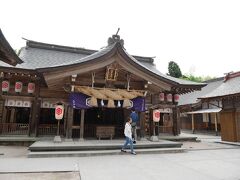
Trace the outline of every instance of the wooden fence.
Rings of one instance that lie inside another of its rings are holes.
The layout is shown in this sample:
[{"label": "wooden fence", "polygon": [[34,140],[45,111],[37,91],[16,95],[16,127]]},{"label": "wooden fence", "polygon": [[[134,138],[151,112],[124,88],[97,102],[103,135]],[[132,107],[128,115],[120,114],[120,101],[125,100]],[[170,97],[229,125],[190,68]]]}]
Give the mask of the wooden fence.
[{"label": "wooden fence", "polygon": [[13,123],[0,123],[0,134],[5,135],[27,135],[29,131],[29,124]]}]

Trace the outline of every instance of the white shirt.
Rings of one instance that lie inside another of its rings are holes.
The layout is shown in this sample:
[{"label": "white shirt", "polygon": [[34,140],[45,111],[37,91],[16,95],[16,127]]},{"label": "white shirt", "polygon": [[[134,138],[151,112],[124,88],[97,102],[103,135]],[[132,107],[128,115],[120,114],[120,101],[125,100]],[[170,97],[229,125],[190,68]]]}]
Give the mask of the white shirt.
[{"label": "white shirt", "polygon": [[130,123],[127,122],[125,125],[124,134],[125,136],[130,138],[131,140],[132,138],[132,129],[130,128],[132,128]]}]

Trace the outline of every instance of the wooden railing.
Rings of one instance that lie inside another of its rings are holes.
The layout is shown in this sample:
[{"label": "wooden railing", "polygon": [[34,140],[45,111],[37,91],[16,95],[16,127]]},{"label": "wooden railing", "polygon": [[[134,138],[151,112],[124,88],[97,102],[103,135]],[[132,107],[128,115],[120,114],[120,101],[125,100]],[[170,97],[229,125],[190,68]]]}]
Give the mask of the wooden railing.
[{"label": "wooden railing", "polygon": [[0,123],[0,134],[5,135],[27,135],[29,130],[29,124],[13,123]]},{"label": "wooden railing", "polygon": [[[38,135],[45,136],[45,135],[47,136],[51,135],[49,136],[55,136],[57,133],[57,124],[39,124],[38,131]],[[64,131],[64,126],[62,125],[60,125],[59,134],[62,135],[63,135]]]}]

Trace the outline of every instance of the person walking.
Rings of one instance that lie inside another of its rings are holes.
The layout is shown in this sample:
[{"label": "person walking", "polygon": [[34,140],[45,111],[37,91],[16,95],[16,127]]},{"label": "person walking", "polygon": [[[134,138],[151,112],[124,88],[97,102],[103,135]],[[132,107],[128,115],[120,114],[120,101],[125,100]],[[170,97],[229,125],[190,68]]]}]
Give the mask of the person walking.
[{"label": "person walking", "polygon": [[130,116],[132,120],[132,124],[130,125],[132,125],[133,135],[133,142],[135,145],[137,138],[137,124],[139,119],[138,115],[135,111],[135,108],[132,108],[132,112],[131,112]]},{"label": "person walking", "polygon": [[126,138],[125,142],[121,150],[121,152],[126,152],[126,150],[124,149],[126,149],[128,144],[130,145],[131,153],[131,154],[136,155],[136,153],[133,148],[132,132],[132,128],[131,126],[132,120],[129,116],[127,119],[127,121],[125,125],[124,134]]}]

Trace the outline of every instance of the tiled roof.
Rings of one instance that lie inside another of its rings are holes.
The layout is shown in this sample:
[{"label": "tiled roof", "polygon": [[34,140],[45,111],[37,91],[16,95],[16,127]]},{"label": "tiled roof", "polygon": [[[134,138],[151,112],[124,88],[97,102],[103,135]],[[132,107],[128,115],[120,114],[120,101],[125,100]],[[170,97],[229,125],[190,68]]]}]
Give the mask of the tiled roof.
[{"label": "tiled roof", "polygon": [[[70,65],[78,64],[81,63],[95,59],[102,56],[107,53],[111,51],[115,44],[113,44],[111,45],[106,47],[92,54],[86,56],[82,56],[82,58],[74,59],[67,61],[66,61],[62,63],[55,64],[55,68],[56,67]],[[54,66],[50,66],[53,67],[54,67]]]},{"label": "tiled roof", "polygon": [[[41,43],[33,41],[27,41],[27,46],[21,49],[20,58],[25,62],[17,65],[16,68],[31,69],[47,69],[55,67],[59,67],[77,64],[92,60],[97,58],[103,56],[109,52],[115,47],[116,43],[107,46],[103,48],[98,51],[81,48],[62,46],[51,44]],[[128,54],[122,46],[121,47],[127,55],[130,58],[136,63],[144,68],[149,71],[155,74],[164,80],[169,81],[177,85],[179,84],[181,85],[202,86],[206,85],[203,83],[198,83],[190,81],[180,79],[169,76],[162,73],[157,70],[153,62],[153,58],[149,57],[135,56]],[[4,63],[0,63],[0,66],[12,67]]]},{"label": "tiled roof", "polygon": [[[78,63],[86,61],[93,58],[94,57],[99,56],[104,53],[108,50],[110,50],[112,46],[108,46],[99,50],[99,51],[82,48],[63,46],[53,44],[49,44],[33,41],[27,41],[27,46],[22,48],[19,57],[25,62],[21,64],[16,66],[17,68],[32,69],[46,68],[66,65]],[[150,57],[136,56],[132,56],[136,59],[141,62],[149,63],[152,64],[154,60]],[[12,66],[2,62],[0,62],[0,66],[8,67],[12,67]]]},{"label": "tiled roof", "polygon": [[224,78],[222,77],[223,78],[218,78],[214,80],[208,81],[206,81],[207,85],[200,90],[202,91],[195,91],[191,93],[185,94],[180,96],[180,99],[178,105],[182,105],[193,104],[198,103],[200,100],[198,98],[210,93],[223,84],[223,82]]},{"label": "tiled roof", "polygon": [[238,94],[240,93],[240,76],[236,76],[238,77],[231,78],[226,81],[222,82],[221,85],[216,88],[212,91],[204,95],[198,97],[201,98],[211,98],[224,96]]}]

